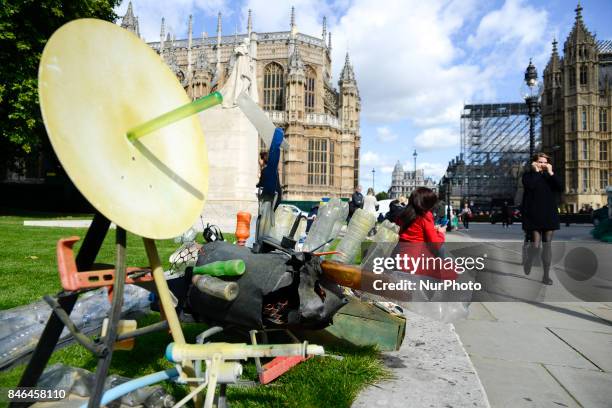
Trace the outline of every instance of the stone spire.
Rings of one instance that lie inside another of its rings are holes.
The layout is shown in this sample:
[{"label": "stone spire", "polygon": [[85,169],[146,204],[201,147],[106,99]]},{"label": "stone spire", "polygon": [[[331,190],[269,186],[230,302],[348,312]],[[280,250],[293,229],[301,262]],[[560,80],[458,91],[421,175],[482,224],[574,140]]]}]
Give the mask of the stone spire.
[{"label": "stone spire", "polygon": [[132,32],[137,35],[139,30],[138,27],[138,22],[134,15],[133,10],[132,2],[130,0],[126,13],[122,19],[121,27],[126,29]]},{"label": "stone spire", "polygon": [[289,74],[296,73],[304,75],[304,69],[305,67],[300,54],[297,45],[293,50],[293,51],[289,58],[288,65],[289,70]]},{"label": "stone spire", "polygon": [[189,15],[188,30],[188,45],[187,52],[188,72],[191,73],[192,71],[192,48],[193,26],[193,18],[191,14]]},{"label": "stone spire", "polygon": [[160,39],[160,54],[162,50],[163,52],[164,47],[165,35],[165,19],[163,16],[161,20]]},{"label": "stone spire", "polygon": [[322,25],[322,39],[324,44],[327,38],[327,23],[325,15],[323,18]]},{"label": "stone spire", "polygon": [[[579,1],[574,13],[576,13],[574,25],[568,37],[568,40],[572,40],[573,43],[595,43],[595,38],[586,27],[583,20],[582,11],[583,9]],[[569,46],[566,39],[565,47]]]},{"label": "stone spire", "polygon": [[355,76],[353,68],[350,62],[349,54],[347,51],[345,59],[345,63],[340,75],[340,79],[339,82],[341,83],[350,82],[354,82],[355,80]]},{"label": "stone spire", "polygon": [[220,77],[221,71],[221,39],[222,21],[222,17],[221,12],[218,13],[217,28],[217,40],[216,61],[216,75]]},{"label": "stone spire", "polygon": [[290,33],[291,37],[295,37],[295,36],[297,33],[297,28],[295,22],[295,9],[292,5],[291,9],[290,28]]},{"label": "stone spire", "polygon": [[330,52],[331,52],[332,46],[332,34],[333,33],[329,32],[328,37],[328,47],[327,47]]},{"label": "stone spire", "polygon": [[252,10],[250,9],[248,10],[247,27],[247,34],[249,38],[250,38],[252,31]]},{"label": "stone spire", "polygon": [[576,14],[576,21],[582,21],[582,11],[583,9],[579,1],[575,10]]}]

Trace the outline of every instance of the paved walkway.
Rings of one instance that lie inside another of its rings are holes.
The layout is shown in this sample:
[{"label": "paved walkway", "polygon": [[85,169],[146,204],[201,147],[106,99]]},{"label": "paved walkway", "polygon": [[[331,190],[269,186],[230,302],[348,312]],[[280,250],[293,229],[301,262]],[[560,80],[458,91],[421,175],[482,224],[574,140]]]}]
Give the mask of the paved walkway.
[{"label": "paved walkway", "polygon": [[[469,318],[455,323],[455,328],[470,357],[483,384],[490,403],[492,407],[581,407],[612,408],[612,303],[529,303],[516,302],[494,303],[472,303]],[[461,231],[449,234],[449,241],[502,241],[521,239],[520,225],[501,233],[485,225],[474,225],[469,232]],[[558,232],[556,236],[563,240],[589,240],[590,226],[571,226]]]},{"label": "paved walkway", "polygon": [[464,407],[479,408],[490,407],[478,376],[459,339],[452,325],[431,320],[410,312],[406,312],[407,322],[405,339],[399,351],[382,353],[384,363],[391,372],[393,378],[366,388],[353,403],[353,408],[379,407],[402,408],[430,408],[449,407],[460,408]]}]

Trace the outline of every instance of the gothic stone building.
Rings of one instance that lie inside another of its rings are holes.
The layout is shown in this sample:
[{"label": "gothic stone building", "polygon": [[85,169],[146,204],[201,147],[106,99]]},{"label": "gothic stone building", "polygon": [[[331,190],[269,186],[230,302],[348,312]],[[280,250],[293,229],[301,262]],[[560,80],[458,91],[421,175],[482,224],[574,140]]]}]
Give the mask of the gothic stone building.
[{"label": "gothic stone building", "polygon": [[398,161],[394,167],[392,174],[392,182],[389,191],[389,198],[396,199],[402,196],[409,197],[413,190],[419,187],[428,187],[437,192],[437,183],[430,177],[426,178],[424,174],[424,169],[418,169],[416,171],[404,171],[403,167],[399,161]]},{"label": "gothic stone building", "polygon": [[[193,37],[192,20],[189,16],[188,39],[176,39],[170,32],[166,33],[163,17],[161,24],[160,41],[149,43],[177,75],[189,96],[194,99],[208,94],[214,89],[222,87],[231,70],[234,47],[250,37],[250,55],[256,60],[259,103],[276,125],[284,129],[290,149],[282,154],[279,171],[285,200],[319,200],[323,197],[349,197],[358,182],[360,139],[360,97],[353,69],[348,54],[338,82],[339,91],[331,84],[331,33],[327,32],[326,22],[324,17],[321,37],[315,37],[297,32],[293,7],[288,31],[256,33],[252,29],[251,11],[248,16],[247,33],[228,36],[221,36],[221,13],[218,17],[216,38],[210,38],[204,33],[198,37]],[[121,23],[123,27],[139,35],[138,21],[130,3]]]},{"label": "gothic stone building", "polygon": [[565,188],[562,199],[568,210],[577,211],[585,205],[595,207],[606,204],[605,188],[609,185],[612,167],[610,113],[612,109],[612,41],[596,41],[595,36],[586,28],[581,15],[582,7],[578,4],[574,26],[564,44],[562,58],[558,54],[556,41],[553,42],[552,54],[544,72],[544,87],[542,101],[542,149],[551,156],[555,172],[563,178]]}]

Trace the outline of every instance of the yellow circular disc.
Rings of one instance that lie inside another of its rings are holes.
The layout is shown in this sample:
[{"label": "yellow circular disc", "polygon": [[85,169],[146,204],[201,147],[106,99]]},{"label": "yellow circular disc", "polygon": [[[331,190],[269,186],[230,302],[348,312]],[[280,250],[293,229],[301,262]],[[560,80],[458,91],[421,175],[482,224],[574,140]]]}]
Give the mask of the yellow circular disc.
[{"label": "yellow circular disc", "polygon": [[197,114],[148,134],[131,143],[125,133],[133,127],[190,102],[178,79],[155,52],[134,34],[112,23],[93,19],[82,19],[70,22],[58,29],[49,40],[42,55],[39,70],[39,95],[42,114],[51,143],[66,172],[80,191],[98,211],[124,229],[144,237],[162,239],[178,236],[196,221],[203,207],[208,187],[208,161],[205,143]]}]

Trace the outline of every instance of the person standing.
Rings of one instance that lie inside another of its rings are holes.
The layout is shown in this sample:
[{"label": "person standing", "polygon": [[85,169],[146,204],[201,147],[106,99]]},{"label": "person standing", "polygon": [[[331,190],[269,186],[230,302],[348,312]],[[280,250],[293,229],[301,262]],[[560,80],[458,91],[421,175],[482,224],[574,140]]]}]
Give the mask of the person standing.
[{"label": "person standing", "polygon": [[358,185],[355,190],[355,191],[352,195],[351,200],[349,203],[349,220],[357,209],[360,208],[362,209],[364,205],[364,198],[361,192],[362,188],[361,185]]},{"label": "person standing", "polygon": [[563,192],[563,187],[558,177],[553,172],[549,156],[543,153],[538,153],[532,158],[531,169],[523,175],[522,180],[524,191],[522,205],[522,227],[525,233],[525,242],[523,254],[524,258],[524,273],[529,275],[533,261],[536,255],[541,252],[541,258],[544,272],[542,282],[547,285],[553,285],[549,275],[552,255],[551,246],[554,231],[560,228],[559,217],[557,207],[557,193]]},{"label": "person standing", "polygon": [[467,202],[464,205],[464,207],[461,212],[461,216],[463,221],[464,228],[469,231],[469,220],[472,216],[472,213]]},{"label": "person standing", "polygon": [[373,188],[368,188],[367,194],[366,195],[364,199],[363,207],[364,211],[366,211],[372,213],[376,215],[377,213],[377,209],[378,203],[376,198],[374,192]]}]

